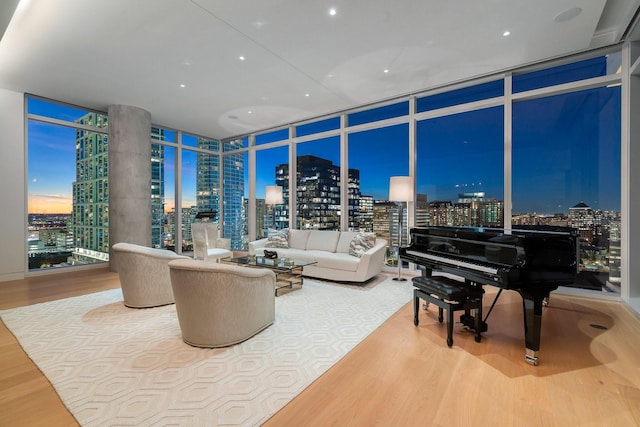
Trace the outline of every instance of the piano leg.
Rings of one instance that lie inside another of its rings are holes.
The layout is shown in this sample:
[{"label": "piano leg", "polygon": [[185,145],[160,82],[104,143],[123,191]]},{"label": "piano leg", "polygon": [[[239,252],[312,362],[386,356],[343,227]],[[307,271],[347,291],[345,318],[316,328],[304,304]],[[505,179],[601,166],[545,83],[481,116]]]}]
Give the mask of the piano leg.
[{"label": "piano leg", "polygon": [[541,329],[542,317],[543,301],[549,297],[551,290],[547,289],[541,289],[537,290],[519,291],[523,299],[524,324],[525,332],[525,344],[526,346],[525,361],[534,366],[538,366],[538,353],[540,346]]},{"label": "piano leg", "polygon": [[420,299],[418,295],[418,291],[414,288],[414,325],[417,326],[419,325],[419,303]]}]

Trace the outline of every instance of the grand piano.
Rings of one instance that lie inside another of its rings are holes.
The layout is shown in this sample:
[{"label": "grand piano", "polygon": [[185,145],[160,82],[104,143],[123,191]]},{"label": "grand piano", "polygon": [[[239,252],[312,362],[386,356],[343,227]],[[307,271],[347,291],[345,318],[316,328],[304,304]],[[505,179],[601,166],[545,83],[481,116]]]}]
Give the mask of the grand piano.
[{"label": "grand piano", "polygon": [[578,273],[579,255],[579,236],[577,230],[569,227],[529,226],[510,229],[430,226],[410,229],[410,245],[399,249],[400,259],[420,265],[424,276],[430,276],[434,270],[453,274],[464,278],[466,282],[478,285],[489,285],[501,288],[496,297],[505,289],[519,292],[523,300],[525,340],[526,347],[525,360],[532,365],[537,365],[540,342],[543,303],[558,286],[569,285],[574,282]]}]

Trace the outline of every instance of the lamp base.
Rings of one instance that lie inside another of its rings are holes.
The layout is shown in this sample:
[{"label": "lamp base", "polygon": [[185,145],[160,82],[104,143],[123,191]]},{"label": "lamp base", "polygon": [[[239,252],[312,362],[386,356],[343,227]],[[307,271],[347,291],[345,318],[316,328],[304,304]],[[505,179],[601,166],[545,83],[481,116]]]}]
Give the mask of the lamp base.
[{"label": "lamp base", "polygon": [[392,279],[392,280],[397,281],[406,281],[407,279],[403,277],[395,277],[393,278]]}]

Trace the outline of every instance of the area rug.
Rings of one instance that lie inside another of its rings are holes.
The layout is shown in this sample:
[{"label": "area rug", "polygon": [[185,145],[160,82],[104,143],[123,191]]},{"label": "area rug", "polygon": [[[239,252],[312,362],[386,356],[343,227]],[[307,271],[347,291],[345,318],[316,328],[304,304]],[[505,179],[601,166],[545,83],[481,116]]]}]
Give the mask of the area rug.
[{"label": "area rug", "polygon": [[66,406],[82,426],[202,426],[231,425],[252,426],[262,424],[358,344],[362,340],[411,299],[411,282],[396,282],[388,279],[368,290],[330,285],[306,279],[303,288],[276,298],[276,318],[274,324],[244,343],[221,349],[202,349],[191,347],[182,341],[174,305],[145,309],[129,309],[124,306],[120,289],[2,311],[0,315],[27,353],[50,381]]}]

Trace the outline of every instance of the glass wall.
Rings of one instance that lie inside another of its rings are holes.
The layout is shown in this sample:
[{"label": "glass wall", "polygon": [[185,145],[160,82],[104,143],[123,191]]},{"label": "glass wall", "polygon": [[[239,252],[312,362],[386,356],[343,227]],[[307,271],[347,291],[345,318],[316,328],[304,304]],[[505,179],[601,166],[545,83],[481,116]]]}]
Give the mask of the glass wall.
[{"label": "glass wall", "polygon": [[106,115],[38,99],[27,97],[28,176],[28,211],[27,253],[29,270],[53,267],[90,264],[108,261],[109,242],[108,223],[108,142],[107,137],[108,121]]},{"label": "glass wall", "polygon": [[599,291],[620,293],[620,289],[621,163],[621,98],[620,86],[605,87],[546,97],[517,103],[513,108],[513,214],[512,221],[514,225],[558,225],[578,228],[580,235],[580,273],[575,286]]},{"label": "glass wall", "polygon": [[[249,240],[248,223],[249,218],[248,211],[248,152],[245,151],[223,155],[223,172],[224,176],[223,183],[223,229],[225,237],[231,239],[231,245],[232,249],[247,249]],[[241,149],[247,145],[247,138],[225,142],[223,145],[225,152],[231,152]]]},{"label": "glass wall", "polygon": [[416,218],[420,222],[435,226],[471,226],[502,227],[504,212],[504,176],[503,171],[504,107],[494,107],[424,120],[417,123]]},{"label": "glass wall", "polygon": [[[410,202],[404,224],[502,227],[507,219],[513,226],[533,224],[567,225],[579,229],[581,244],[579,287],[617,294],[620,289],[621,167],[621,127],[620,52],[613,52],[537,70],[508,73],[493,80],[446,91],[438,90],[418,95],[414,103],[404,100],[222,142],[164,129],[152,129],[152,233],[154,246],[190,251],[190,225],[201,211],[222,212],[224,236],[231,238],[233,249],[246,249],[249,240],[265,236],[268,229],[289,227],[291,205],[295,206],[295,228],[373,231],[393,243],[398,207],[388,200],[389,176],[414,175],[416,186],[415,204]],[[107,120],[106,115],[28,98],[29,254],[31,267],[100,261],[108,251],[108,161]],[[269,185],[283,186],[284,203],[272,206],[265,205],[265,188]],[[296,148],[295,180],[290,179],[289,146]],[[348,191],[341,191],[343,177],[348,177]],[[406,230],[401,230],[401,245],[407,244]]]},{"label": "glass wall", "polygon": [[[336,136],[301,143],[297,144],[296,173],[296,186],[297,208],[297,215],[296,220],[298,229],[334,230],[340,230],[341,199],[340,164],[340,138]],[[358,178],[349,173],[350,184]],[[287,191],[287,196],[292,192]]]},{"label": "glass wall", "polygon": [[[288,202],[290,197],[289,190],[289,150],[288,146],[281,146],[281,147],[259,150],[256,153],[256,231],[258,238],[267,237],[269,229],[281,229],[288,228],[289,222]],[[283,197],[283,203],[279,204],[267,204],[266,198],[266,186],[278,186],[282,187]]]},{"label": "glass wall", "polygon": [[[386,240],[391,245],[397,246],[398,242],[398,207],[394,201],[389,201],[389,185],[391,176],[409,176],[409,124],[398,125],[358,132],[350,133],[348,139],[349,174],[354,177],[354,189],[350,191],[349,229],[356,231],[375,232],[377,236]],[[404,209],[403,215],[404,230],[400,233],[403,242],[407,242],[407,220],[408,210]],[[350,203],[353,199],[353,209]]]}]

